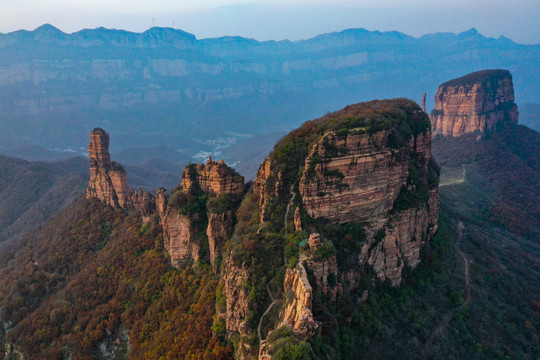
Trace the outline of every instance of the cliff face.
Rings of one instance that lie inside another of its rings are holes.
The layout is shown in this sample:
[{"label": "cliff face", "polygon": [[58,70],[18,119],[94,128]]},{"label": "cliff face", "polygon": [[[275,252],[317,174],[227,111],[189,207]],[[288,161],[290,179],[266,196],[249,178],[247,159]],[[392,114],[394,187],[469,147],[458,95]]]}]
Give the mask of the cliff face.
[{"label": "cliff face", "polygon": [[249,333],[249,328],[246,323],[246,321],[249,311],[249,305],[248,298],[249,290],[247,287],[249,276],[249,272],[246,266],[240,264],[235,264],[232,258],[228,257],[226,264],[226,270],[224,274],[224,290],[226,298],[226,330],[238,332],[242,335]]},{"label": "cliff face", "polygon": [[494,131],[503,128],[508,124],[517,124],[518,116],[517,106],[514,102],[514,92],[511,73],[505,70],[486,70],[469,74],[463,77],[455,79],[440,85],[435,96],[435,107],[431,114],[432,127],[434,135],[453,136],[455,137],[474,132],[485,133]]},{"label": "cliff face", "polygon": [[[161,219],[166,247],[170,253],[173,266],[181,268],[191,264],[196,264],[202,253],[209,253],[209,259],[216,273],[218,269],[216,259],[221,254],[224,242],[232,235],[234,224],[234,213],[238,203],[243,196],[244,179],[222,161],[216,162],[210,158],[206,164],[190,165],[185,168],[182,175],[181,188],[176,190],[171,197],[171,204],[164,189],[158,191],[156,207]],[[208,245],[202,239],[205,234],[208,240]],[[201,248],[206,245],[209,249]]]},{"label": "cliff face", "polygon": [[208,226],[206,232],[208,240],[210,255],[210,260],[215,272],[217,269],[216,258],[222,253],[223,245],[226,242],[233,232],[234,218],[232,209],[221,213],[208,213]]},{"label": "cliff face", "polygon": [[182,175],[182,188],[187,192],[192,192],[199,189],[208,194],[217,195],[228,194],[233,201],[240,201],[243,195],[244,181],[243,176],[239,175],[231,168],[227,166],[223,160],[216,162],[210,157],[206,164],[198,164],[194,167],[187,166]]},{"label": "cliff face", "polygon": [[[254,194],[260,215],[256,238],[266,246],[264,234],[285,229],[290,247],[298,243],[298,254],[288,250],[272,257],[271,262],[280,263],[278,255],[283,257],[285,264],[298,263],[295,269],[287,269],[284,284],[284,303],[277,326],[287,325],[298,335],[314,334],[318,326],[317,320],[328,324],[312,315],[313,299],[323,294],[321,301],[338,298],[340,293],[347,294],[361,290],[365,300],[369,291],[361,281],[366,269],[373,269],[377,278],[398,285],[402,280],[402,271],[405,266],[416,267],[420,261],[420,251],[437,229],[438,215],[438,167],[432,158],[430,121],[428,117],[417,104],[405,99],[395,99],[356,104],[306,123],[282,139],[260,167],[254,185]],[[267,357],[277,338],[269,336],[263,343],[260,355]]]},{"label": "cliff face", "polygon": [[304,207],[310,215],[317,218],[323,217],[337,223],[345,223],[353,221],[362,222],[368,221],[382,224],[407,178],[408,170],[407,154],[403,151],[397,152],[387,146],[389,131],[382,131],[372,135],[365,133],[352,133],[345,136],[339,136],[334,133],[330,133],[324,136],[320,140],[311,150],[310,154],[306,159],[304,172],[299,186]]},{"label": "cliff face", "polygon": [[109,134],[101,128],[96,128],[91,132],[90,137],[91,140],[88,146],[88,150],[90,158],[90,178],[86,194],[86,198],[94,197],[115,208],[132,209],[138,210],[141,214],[143,219],[143,223],[147,222],[152,214],[156,213],[156,201],[154,195],[150,192],[145,192],[140,188],[137,192],[128,186],[128,175],[121,165],[110,159],[109,146]]},{"label": "cliff face", "polygon": [[286,304],[283,317],[282,325],[287,325],[292,328],[295,332],[304,336],[312,335],[318,327],[318,325],[313,316],[312,309],[313,293],[312,288],[308,280],[305,268],[301,265],[294,269],[287,269],[284,282],[284,287],[285,293],[291,294],[286,300]]},{"label": "cliff face", "polygon": [[[329,258],[322,260],[307,260],[306,264],[308,269],[312,272],[314,281],[318,291],[326,295],[330,294],[335,299],[337,295],[338,290],[341,289],[341,285],[335,284],[331,284],[329,280],[332,276],[337,279],[338,270],[337,263],[337,257],[334,255]],[[302,256],[300,261],[303,262]]]},{"label": "cliff face", "polygon": [[200,244],[196,240],[199,233],[197,227],[195,226],[196,216],[191,217],[186,215],[182,215],[173,210],[167,213],[162,222],[164,237],[164,241],[165,247],[169,254],[171,259],[171,263],[175,268],[180,269],[190,265],[196,264],[200,257]]},{"label": "cliff face", "polygon": [[107,204],[117,208],[126,208],[130,205],[129,196],[130,188],[129,190],[127,174],[120,164],[110,160],[109,147],[109,134],[100,128],[95,128],[90,135],[91,140],[88,146],[88,150],[90,158],[90,179],[86,195],[87,198],[95,197]]},{"label": "cliff face", "polygon": [[[361,263],[371,264],[380,279],[390,279],[395,285],[401,282],[401,271],[405,263],[415,268],[419,261],[419,252],[422,246],[436,230],[438,207],[438,193],[436,189],[426,190],[426,201],[411,208],[396,211],[396,202],[402,193],[416,191],[418,184],[411,183],[411,172],[424,178],[429,171],[428,166],[431,160],[431,135],[429,131],[412,136],[408,143],[398,147],[392,145],[392,130],[384,130],[371,134],[358,130],[341,136],[334,132],[330,132],[323,136],[312,148],[305,162],[305,167],[299,187],[303,205],[308,214],[315,218],[324,218],[333,223],[345,224],[351,222],[364,223],[367,238],[359,258]],[[426,179],[416,179],[421,182]]]}]

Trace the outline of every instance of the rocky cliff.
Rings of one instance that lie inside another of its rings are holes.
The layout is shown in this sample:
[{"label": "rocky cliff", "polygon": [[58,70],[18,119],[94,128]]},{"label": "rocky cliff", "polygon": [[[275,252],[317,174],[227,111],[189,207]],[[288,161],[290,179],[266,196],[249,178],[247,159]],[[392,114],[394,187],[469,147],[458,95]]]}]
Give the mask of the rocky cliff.
[{"label": "rocky cliff", "polygon": [[469,133],[485,134],[504,127],[508,124],[517,124],[518,116],[517,106],[514,102],[514,92],[512,76],[508,70],[485,70],[466,75],[460,78],[449,81],[440,85],[435,96],[435,107],[431,114],[432,129],[434,135],[452,136],[456,137]]},{"label": "rocky cliff", "polygon": [[[390,279],[395,285],[401,282],[401,270],[406,263],[413,267],[419,263],[419,250],[436,230],[438,207],[438,195],[436,183],[428,185],[428,173],[435,171],[431,153],[431,134],[429,129],[413,134],[405,141],[394,127],[373,132],[364,126],[347,131],[328,131],[312,147],[305,161],[305,166],[299,186],[303,207],[311,217],[328,219],[331,223],[343,224],[352,222],[364,224],[366,239],[359,258],[361,263],[371,264],[380,279]],[[426,115],[416,108],[407,116],[420,122]],[[416,197],[423,201],[411,201],[411,193],[417,193]]]},{"label": "rocky cliff", "polygon": [[96,128],[91,132],[90,137],[91,140],[88,146],[88,150],[90,158],[90,179],[86,195],[87,198],[95,197],[107,204],[117,208],[127,208],[130,204],[129,195],[130,189],[128,185],[128,181],[127,174],[120,164],[110,160],[109,147],[109,134],[100,128]]},{"label": "rocky cliff", "polygon": [[206,234],[208,238],[210,260],[215,272],[218,266],[216,260],[222,252],[224,244],[232,234],[234,227],[234,215],[232,210],[228,210],[221,213],[208,213],[208,226],[206,230]]},{"label": "rocky cliff", "polygon": [[182,188],[187,192],[193,192],[199,189],[205,193],[217,196],[225,194],[229,195],[233,201],[237,201],[241,200],[244,192],[244,178],[231,168],[227,166],[223,160],[216,162],[210,157],[206,164],[198,164],[194,166],[190,166],[186,167],[182,175]]},{"label": "rocky cliff", "polygon": [[[270,337],[260,340],[265,345],[260,355],[268,357],[277,344],[289,340],[273,338],[280,325],[288,325],[297,336],[313,334],[318,326],[336,326],[333,319],[324,320],[314,315],[313,300],[332,299],[361,294],[364,300],[369,290],[365,277],[373,273],[379,280],[388,280],[395,285],[400,284],[404,266],[416,267],[420,261],[420,251],[437,229],[438,215],[438,167],[432,158],[430,122],[428,117],[417,104],[405,99],[395,99],[356,104],[306,123],[282,139],[260,167],[254,184],[253,198],[243,204],[239,211],[246,214],[248,206],[258,206],[258,211],[251,210],[252,216],[258,217],[241,220],[245,228],[235,232],[240,243],[233,247],[233,255],[242,258],[250,275],[250,283],[254,284],[248,299],[249,310],[260,315],[269,308],[262,307],[263,301],[254,302],[250,299],[269,299],[263,287],[258,281],[262,274],[279,274],[279,264],[287,265],[283,287],[283,299],[277,322],[270,327],[261,321]],[[276,249],[275,244],[284,235],[286,248]]]},{"label": "rocky cliff", "polygon": [[284,282],[284,287],[285,293],[289,295],[286,300],[285,310],[284,311],[282,325],[286,325],[292,328],[295,332],[304,336],[313,335],[318,326],[315,320],[312,312],[313,290],[310,284],[304,267],[301,265],[294,269],[287,269]]},{"label": "rocky cliff", "polygon": [[215,273],[219,270],[216,260],[221,254],[225,242],[232,234],[234,227],[234,213],[244,193],[244,178],[226,165],[224,161],[216,162],[210,158],[206,164],[188,165],[184,170],[182,175],[181,186],[175,190],[169,199],[163,190],[158,191],[156,207],[160,216],[164,234],[165,245],[171,256],[171,261],[175,267],[181,268],[189,264],[196,264],[203,254],[207,253]]},{"label": "rocky cliff", "polygon": [[156,213],[156,203],[154,195],[150,192],[140,189],[136,191],[128,186],[128,174],[119,163],[110,160],[109,145],[110,140],[108,132],[100,128],[95,128],[90,135],[90,142],[88,146],[88,150],[90,159],[90,178],[86,194],[87,198],[96,198],[107,204],[116,208],[131,209],[137,210],[141,213],[143,220],[143,224],[147,222],[152,214]]}]

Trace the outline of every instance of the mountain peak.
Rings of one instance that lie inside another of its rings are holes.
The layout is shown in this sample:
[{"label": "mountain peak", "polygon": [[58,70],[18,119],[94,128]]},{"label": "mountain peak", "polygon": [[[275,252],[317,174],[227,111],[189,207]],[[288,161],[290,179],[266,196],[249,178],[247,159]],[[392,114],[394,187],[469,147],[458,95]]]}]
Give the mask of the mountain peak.
[{"label": "mountain peak", "polygon": [[52,25],[48,23],[47,23],[40,26],[33,30],[34,33],[48,33],[65,34],[61,30]]},{"label": "mountain peak", "polygon": [[477,29],[473,27],[473,28],[470,29],[462,32],[458,34],[459,36],[464,37],[469,37],[478,36],[478,35],[482,36]]}]

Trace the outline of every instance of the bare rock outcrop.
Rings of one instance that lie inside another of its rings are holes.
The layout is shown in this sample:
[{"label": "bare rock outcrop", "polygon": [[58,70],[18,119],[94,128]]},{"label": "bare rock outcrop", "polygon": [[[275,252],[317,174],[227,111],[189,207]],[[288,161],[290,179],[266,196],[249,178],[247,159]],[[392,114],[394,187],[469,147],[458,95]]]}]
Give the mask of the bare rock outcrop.
[{"label": "bare rock outcrop", "polygon": [[[397,146],[392,141],[392,129],[369,133],[360,128],[342,134],[332,131],[326,133],[311,149],[305,161],[305,166],[299,189],[304,208],[312,217],[329,219],[331,223],[343,224],[353,222],[365,224],[366,240],[359,258],[360,264],[372,264],[380,280],[389,279],[395,284],[401,283],[401,272],[405,264],[415,267],[419,261],[419,251],[436,229],[438,217],[438,193],[436,185],[428,190],[427,177],[432,158],[431,151],[431,134],[429,130],[413,135],[408,143]],[[405,206],[396,204],[406,198],[406,202],[412,201],[405,195],[414,193],[422,190],[424,200]],[[356,275],[348,274],[349,278]]]},{"label": "bare rock outcrop", "polygon": [[120,164],[110,160],[109,147],[109,134],[100,128],[95,128],[90,135],[91,140],[88,146],[88,150],[90,158],[90,179],[86,195],[87,198],[96,198],[111,206],[118,208],[127,208],[131,205],[129,197],[130,191],[127,174]]},{"label": "bare rock outcrop", "polygon": [[300,210],[298,207],[295,209],[294,218],[295,231],[299,232],[302,231],[302,224]]},{"label": "bare rock outcrop", "polygon": [[312,311],[313,291],[308,279],[305,268],[301,264],[294,269],[287,269],[284,282],[284,287],[285,293],[289,295],[286,301],[286,304],[281,325],[288,325],[298,334],[305,336],[313,335],[319,325],[314,319]]},{"label": "bare rock outcrop", "polygon": [[210,260],[215,273],[217,270],[216,258],[222,253],[223,246],[224,244],[232,234],[234,227],[234,218],[232,209],[221,213],[208,213],[208,226],[206,232],[208,239],[210,258]]},{"label": "bare rock outcrop", "polygon": [[[337,259],[336,254],[326,259],[318,260],[310,259],[306,260],[307,268],[311,271],[317,290],[326,295],[331,295],[335,299],[339,290],[341,289],[341,285],[337,283],[338,268],[337,265]],[[330,279],[334,279],[335,283],[332,284]],[[301,256],[301,263],[303,260]]]},{"label": "bare rock outcrop", "polygon": [[193,192],[200,189],[204,193],[216,195],[228,194],[233,201],[239,201],[243,197],[244,189],[244,178],[231,168],[225,164],[223,160],[216,162],[210,157],[206,164],[199,164],[186,167],[182,175],[182,188],[187,192]]},{"label": "bare rock outcrop", "polygon": [[226,263],[226,270],[224,274],[224,291],[226,298],[226,327],[228,331],[234,331],[239,333],[242,335],[248,334],[249,328],[246,322],[249,311],[249,304],[248,300],[249,290],[247,286],[249,277],[249,272],[246,266],[242,264],[236,264],[230,256]]},{"label": "bare rock outcrop", "polygon": [[514,99],[512,76],[508,70],[485,70],[472,73],[457,79],[452,80],[440,85],[435,96],[435,107],[430,116],[434,135],[452,136],[456,137],[469,133],[477,132],[482,135],[503,128],[509,123],[517,124],[519,114]]},{"label": "bare rock outcrop", "polygon": [[108,133],[100,128],[95,128],[90,135],[90,142],[88,146],[88,150],[90,159],[90,179],[86,194],[86,198],[96,198],[109,205],[117,208],[138,210],[142,214],[143,223],[147,222],[152,214],[156,213],[156,199],[152,193],[141,189],[136,191],[129,187],[128,180],[128,175],[121,165],[110,159],[109,146],[110,139]]},{"label": "bare rock outcrop", "polygon": [[197,204],[199,213],[188,215],[182,215],[182,210],[176,207],[182,204],[168,204],[168,196],[164,189],[158,190],[156,205],[157,211],[160,215],[166,247],[170,254],[173,266],[180,268],[197,263],[201,256],[201,247],[207,245],[199,239],[204,232],[208,239],[208,247],[209,259],[215,272],[217,272],[216,259],[220,254],[224,243],[232,234],[234,227],[234,209],[243,196],[244,186],[244,179],[222,161],[216,162],[210,158],[206,164],[188,165],[184,170],[182,175],[181,188],[175,190],[170,199],[181,198],[180,203],[192,201],[197,202],[200,195],[206,194],[216,200],[215,209],[205,209],[206,204]]},{"label": "bare rock outcrop", "polygon": [[200,257],[200,245],[197,239],[199,233],[195,223],[197,215],[191,216],[181,214],[173,208],[168,210],[162,222],[165,249],[167,250],[170,256],[172,266],[178,269],[181,269],[187,266],[196,264]]}]

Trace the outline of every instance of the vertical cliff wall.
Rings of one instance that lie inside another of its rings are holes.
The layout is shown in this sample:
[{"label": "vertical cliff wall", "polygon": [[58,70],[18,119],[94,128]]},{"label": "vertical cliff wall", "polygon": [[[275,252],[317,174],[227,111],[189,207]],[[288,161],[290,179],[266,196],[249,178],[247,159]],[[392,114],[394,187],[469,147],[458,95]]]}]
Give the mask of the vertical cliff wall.
[{"label": "vertical cliff wall", "polygon": [[[431,159],[431,134],[429,130],[412,136],[409,141],[401,146],[396,146],[393,139],[396,129],[382,130],[371,134],[359,128],[342,135],[332,131],[325,134],[312,148],[306,160],[303,174],[299,184],[299,189],[303,205],[308,214],[315,218],[323,218],[335,223],[343,224],[352,222],[363,223],[367,238],[360,255],[360,262],[371,264],[380,279],[390,279],[395,285],[401,281],[401,270],[407,262],[412,268],[418,264],[420,249],[436,229],[438,209],[438,193],[436,185],[429,188],[427,181]],[[403,198],[419,192],[424,201],[414,201]],[[401,195],[401,203],[396,204]]]},{"label": "vertical cliff wall", "polygon": [[214,271],[218,270],[216,260],[221,254],[225,242],[232,234],[234,227],[234,213],[244,193],[244,178],[231,168],[226,165],[224,161],[216,162],[210,158],[206,164],[188,165],[183,171],[181,183],[181,187],[175,190],[169,199],[163,190],[158,191],[157,209],[163,226],[165,245],[169,252],[173,266],[180,268],[190,264],[196,264],[203,254],[208,253],[208,259],[212,264]]},{"label": "vertical cliff wall", "polygon": [[88,146],[88,150],[90,159],[90,178],[86,194],[86,198],[96,198],[107,204],[116,208],[131,209],[137,210],[141,213],[143,220],[143,224],[147,222],[152,214],[156,212],[156,204],[154,195],[150,192],[145,192],[140,188],[137,192],[128,186],[128,175],[121,165],[110,159],[109,146],[109,134],[101,128],[95,128],[90,135],[90,142]]},{"label": "vertical cliff wall", "polygon": [[[438,217],[438,169],[431,155],[431,135],[429,119],[419,106],[405,99],[397,99],[350,105],[344,109],[307,123],[284,138],[260,167],[254,187],[259,203],[262,223],[280,220],[280,202],[289,201],[297,188],[303,210],[311,219],[320,219],[330,224],[361,223],[366,239],[354,239],[362,249],[356,254],[358,265],[371,265],[381,280],[390,279],[395,285],[401,282],[401,272],[406,263],[414,268],[418,264],[420,249],[436,230]],[[348,279],[358,277],[353,274],[347,274]]]},{"label": "vertical cliff wall", "polygon": [[183,171],[181,185],[185,192],[193,192],[200,189],[203,193],[211,194],[216,196],[226,194],[230,196],[233,201],[237,201],[241,200],[244,192],[244,178],[231,168],[225,164],[223,160],[216,162],[210,157],[206,164],[199,164],[191,166],[187,166]]},{"label": "vertical cliff wall", "polygon": [[512,76],[508,70],[485,70],[466,75],[460,78],[449,81],[440,85],[435,96],[435,107],[430,116],[434,135],[452,136],[456,137],[469,133],[477,132],[483,134],[505,127],[507,123],[517,124],[518,116],[517,106],[514,102],[514,93]]},{"label": "vertical cliff wall", "polygon": [[88,150],[90,158],[90,179],[86,195],[87,198],[95,197],[107,204],[117,208],[126,208],[130,205],[129,196],[129,190],[127,174],[120,164],[110,160],[109,147],[109,134],[100,128],[96,128],[91,132],[90,137],[91,140],[88,146]]}]

